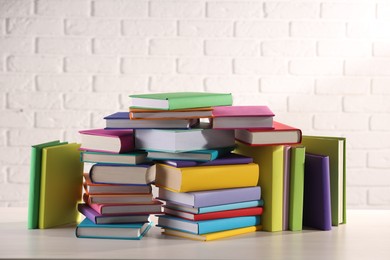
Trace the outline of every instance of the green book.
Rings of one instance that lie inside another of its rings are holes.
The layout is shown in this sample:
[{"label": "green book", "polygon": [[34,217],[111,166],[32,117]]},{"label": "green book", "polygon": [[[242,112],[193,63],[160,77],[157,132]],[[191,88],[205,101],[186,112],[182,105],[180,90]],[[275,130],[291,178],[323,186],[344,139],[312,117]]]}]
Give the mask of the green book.
[{"label": "green book", "polygon": [[46,147],[63,144],[58,140],[49,142],[35,145],[31,146],[30,163],[30,178],[29,189],[28,212],[28,216],[27,225],[28,229],[38,229],[39,204],[41,173],[41,167],[42,149]]},{"label": "green book", "polygon": [[302,230],[303,216],[304,182],[304,174],[305,152],[305,147],[301,146],[291,146],[290,169],[290,178],[289,201],[289,220],[288,229],[292,231],[298,231]]},{"label": "green book", "polygon": [[231,93],[219,93],[197,92],[173,92],[169,93],[142,94],[134,95],[130,95],[132,105],[131,108],[146,108],[153,109],[174,110],[178,109],[199,108],[203,107],[224,106],[231,106],[233,101]]},{"label": "green book", "polygon": [[302,141],[302,145],[306,147],[306,153],[310,153],[329,156],[330,171],[331,201],[332,221],[332,225],[335,226],[346,223],[346,158],[345,160],[346,152],[346,138],[340,137],[314,136],[303,136]]}]

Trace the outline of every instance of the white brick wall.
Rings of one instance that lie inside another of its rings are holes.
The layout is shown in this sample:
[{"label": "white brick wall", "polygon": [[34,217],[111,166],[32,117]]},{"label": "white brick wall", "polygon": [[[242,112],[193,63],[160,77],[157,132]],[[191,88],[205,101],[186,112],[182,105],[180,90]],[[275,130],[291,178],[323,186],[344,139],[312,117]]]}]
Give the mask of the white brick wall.
[{"label": "white brick wall", "polygon": [[242,0],[0,0],[0,206],[27,206],[30,145],[53,139],[78,141],[77,130],[105,126],[102,117],[110,113],[127,110],[129,104],[128,95],[134,93],[173,91],[200,91],[233,92],[235,104],[268,104],[276,114],[276,119],[299,127],[307,134],[346,136],[348,141],[347,165],[348,169],[348,208],[390,208],[390,19],[390,4],[380,0],[317,0],[313,1],[295,0],[268,0],[262,1]]}]

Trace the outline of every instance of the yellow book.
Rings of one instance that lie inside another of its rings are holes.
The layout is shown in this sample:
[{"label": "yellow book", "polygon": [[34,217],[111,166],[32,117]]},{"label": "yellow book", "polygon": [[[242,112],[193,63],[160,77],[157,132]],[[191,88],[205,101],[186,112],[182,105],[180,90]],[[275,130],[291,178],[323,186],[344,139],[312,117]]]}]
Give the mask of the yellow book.
[{"label": "yellow book", "polygon": [[284,145],[258,146],[249,146],[239,142],[235,152],[236,153],[252,157],[255,163],[258,163],[260,167],[259,185],[262,190],[262,198],[264,201],[264,208],[262,218],[262,226],[265,231],[282,231],[283,211],[283,172],[284,158],[283,153],[284,149]]},{"label": "yellow book", "polygon": [[156,178],[155,182],[156,186],[165,188],[177,192],[185,192],[207,190],[212,190],[229,188],[250,187],[257,185],[259,176],[259,166],[253,162],[248,164],[224,165],[186,167],[178,168],[162,164],[158,164],[156,170]]},{"label": "yellow book", "polygon": [[39,214],[39,228],[41,229],[53,227],[66,224],[75,223],[78,219],[77,203],[81,201],[83,176],[83,165],[80,159],[80,144],[73,143],[49,147],[43,149],[42,154],[41,183]]},{"label": "yellow book", "polygon": [[204,241],[209,241],[216,240],[229,237],[245,234],[262,230],[262,226],[260,225],[258,226],[253,226],[224,231],[211,233],[207,234],[198,235],[171,229],[164,229],[164,230],[163,234],[168,235],[186,238],[195,240]]}]

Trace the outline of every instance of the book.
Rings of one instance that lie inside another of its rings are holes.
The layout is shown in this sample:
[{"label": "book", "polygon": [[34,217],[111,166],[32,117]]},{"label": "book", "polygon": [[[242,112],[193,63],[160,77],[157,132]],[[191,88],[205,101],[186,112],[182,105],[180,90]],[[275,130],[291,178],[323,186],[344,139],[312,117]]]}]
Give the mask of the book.
[{"label": "book", "polygon": [[153,197],[151,193],[149,194],[97,194],[91,195],[87,193],[83,193],[83,199],[85,203],[91,204],[95,203],[96,204],[145,204],[152,203],[153,201]]},{"label": "book", "polygon": [[43,148],[42,155],[41,183],[39,213],[39,228],[44,229],[77,222],[78,217],[77,204],[81,201],[83,176],[83,165],[80,159],[80,144],[74,143],[57,145]]},{"label": "book", "polygon": [[239,129],[235,130],[235,138],[239,141],[252,146],[277,145],[297,144],[301,142],[302,137],[302,133],[300,129],[290,126],[274,121],[273,124],[273,129]]},{"label": "book", "polygon": [[135,223],[148,222],[149,218],[149,214],[118,214],[104,215],[97,212],[86,204],[82,203],[78,204],[78,211],[91,221],[96,224],[105,224],[126,223]]},{"label": "book", "polygon": [[81,138],[81,150],[104,152],[119,153],[124,153],[132,151],[134,148],[134,138],[132,130],[118,130],[96,129],[91,129],[89,130],[83,130],[79,131]]},{"label": "book", "polygon": [[305,156],[305,146],[293,146],[291,149],[291,159],[289,192],[289,210],[288,229],[292,231],[298,231],[302,230],[303,216],[303,208],[304,186],[304,178]]},{"label": "book", "polygon": [[331,204],[330,177],[330,163],[329,156],[310,154],[305,154],[305,165],[304,172],[305,170],[304,184],[305,190],[304,195],[303,218],[303,225],[309,227],[324,230],[331,230],[332,226]]},{"label": "book", "polygon": [[290,161],[291,153],[291,146],[289,145],[285,145],[284,147],[283,154],[284,158],[283,159],[284,163],[283,164],[283,210],[282,225],[282,229],[283,231],[288,230],[289,218],[289,203],[290,197],[289,199],[290,193],[290,169],[291,159]]},{"label": "book", "polygon": [[198,92],[171,92],[169,93],[162,93],[144,94],[130,95],[130,98],[132,107],[143,108],[150,108],[157,109],[172,110],[192,108],[208,107],[223,106],[231,106],[233,102],[231,93],[220,93]]},{"label": "book", "polygon": [[304,136],[302,139],[302,145],[306,147],[306,152],[315,154],[328,155],[330,163],[331,200],[332,214],[332,225],[335,226],[346,223],[346,158],[345,160],[346,152],[346,138],[340,137],[318,136]]},{"label": "book", "polygon": [[184,129],[188,128],[197,124],[199,120],[195,119],[187,119],[165,120],[134,120],[130,119],[129,112],[117,112],[104,117],[106,127],[104,129],[143,129],[156,128],[169,129],[173,128]]},{"label": "book", "polygon": [[163,200],[178,204],[181,204],[185,206],[198,207],[206,207],[218,205],[235,203],[240,202],[256,200],[261,200],[261,189],[258,185],[254,187],[234,188],[229,189],[213,190],[200,191],[190,192],[174,192],[166,189],[160,188],[157,198]]},{"label": "book", "polygon": [[253,226],[223,231],[204,234],[199,235],[167,228],[164,229],[163,234],[173,236],[191,239],[201,241],[211,241],[230,237],[237,236],[262,230],[262,225],[257,225],[259,226]]},{"label": "book", "polygon": [[147,153],[147,158],[154,160],[182,160],[200,162],[204,162],[214,160],[220,157],[222,157],[230,153],[235,147],[223,147],[221,148],[213,149],[199,150],[184,152],[176,153],[178,152],[155,151],[149,150]]},{"label": "book", "polygon": [[140,129],[135,131],[135,145],[137,149],[152,151],[157,151],[174,152],[174,153],[198,150],[215,149],[235,146],[234,134],[234,130],[219,130],[211,129],[194,128],[185,130],[171,129]]},{"label": "book", "polygon": [[89,173],[84,173],[84,181],[83,186],[85,190],[88,194],[142,194],[151,193],[152,189],[150,185],[143,185],[121,184],[112,184],[96,183],[92,183],[92,182],[89,177]]},{"label": "book", "polygon": [[184,119],[207,118],[211,118],[213,108],[209,107],[204,108],[181,109],[175,110],[166,110],[144,109],[130,108],[130,119],[137,120],[141,119],[144,120],[165,120]]},{"label": "book", "polygon": [[162,202],[155,200],[154,200],[152,204],[88,204],[89,206],[97,212],[104,215],[121,214],[142,214],[140,215],[149,214],[154,214],[161,213],[161,208]]},{"label": "book", "polygon": [[152,183],[155,179],[156,173],[156,169],[155,165],[149,164],[129,165],[107,164],[94,164],[91,168],[89,172],[90,179],[94,183],[119,184],[138,184],[143,185]]},{"label": "book", "polygon": [[39,224],[39,204],[40,198],[41,172],[41,168],[42,152],[43,148],[62,144],[66,144],[66,142],[62,143],[59,140],[43,143],[31,146],[30,159],[30,170],[29,191],[28,208],[27,229],[37,229]]},{"label": "book", "polygon": [[115,239],[136,240],[140,240],[147,233],[150,228],[152,224],[151,222],[141,223],[119,224],[96,224],[87,218],[85,218],[82,222],[77,225],[75,233],[76,233],[76,237],[81,238]]},{"label": "book", "polygon": [[260,224],[260,216],[249,216],[229,218],[209,220],[195,221],[191,221],[180,218],[170,216],[166,215],[158,215],[158,222],[157,226],[176,230],[183,231],[195,234],[204,234],[221,231],[252,226]]},{"label": "book", "polygon": [[212,114],[213,114],[212,121],[212,128],[217,129],[249,129],[264,128],[273,129],[273,121],[274,113],[270,110],[268,106],[220,106],[214,108]]},{"label": "book", "polygon": [[164,209],[164,213],[168,215],[170,215],[194,221],[207,220],[215,219],[230,218],[234,217],[251,216],[261,215],[263,211],[263,207],[257,207],[240,209],[223,211],[206,213],[201,214],[197,214],[181,211],[176,210],[165,207]]},{"label": "book", "polygon": [[197,161],[181,160],[162,160],[161,163],[169,165],[175,167],[183,167],[204,166],[220,165],[239,164],[244,164],[253,163],[253,158],[251,157],[231,153],[227,155],[210,161],[202,162]]},{"label": "book", "polygon": [[256,207],[263,207],[264,205],[264,201],[262,200],[256,200],[252,201],[249,201],[234,203],[218,205],[214,206],[204,207],[196,207],[186,206],[182,204],[178,204],[167,201],[165,203],[164,208],[168,208],[180,211],[189,212],[189,213],[198,214],[223,211],[230,210],[247,208]]},{"label": "book", "polygon": [[121,164],[139,164],[144,163],[148,161],[146,152],[136,151],[138,152],[124,153],[119,154],[103,152],[83,151],[81,154],[81,160],[82,162],[93,163],[98,163]]},{"label": "book", "polygon": [[207,190],[212,190],[232,188],[248,187],[257,186],[259,175],[259,166],[253,162],[249,164],[227,165],[205,166],[186,167],[178,168],[162,164],[157,164],[156,171],[156,179],[155,184],[156,186],[178,192],[185,192]]},{"label": "book", "polygon": [[237,153],[253,157],[255,163],[259,164],[261,168],[258,185],[262,188],[262,198],[266,206],[265,206],[263,214],[262,224],[264,231],[280,231],[284,228],[282,227],[283,217],[283,183],[284,147],[283,145],[261,146],[250,146],[239,143],[235,151]]}]

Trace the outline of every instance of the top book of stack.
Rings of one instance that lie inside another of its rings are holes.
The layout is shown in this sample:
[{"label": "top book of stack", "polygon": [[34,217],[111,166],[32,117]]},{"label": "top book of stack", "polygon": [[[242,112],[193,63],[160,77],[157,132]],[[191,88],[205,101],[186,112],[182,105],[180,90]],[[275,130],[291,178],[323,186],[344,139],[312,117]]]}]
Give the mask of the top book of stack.
[{"label": "top book of stack", "polygon": [[143,94],[135,95],[130,95],[132,106],[130,107],[138,108],[159,109],[168,110],[172,110],[194,108],[210,107],[219,106],[231,106],[233,101],[231,93],[217,93],[195,92],[174,92],[170,93]]}]

